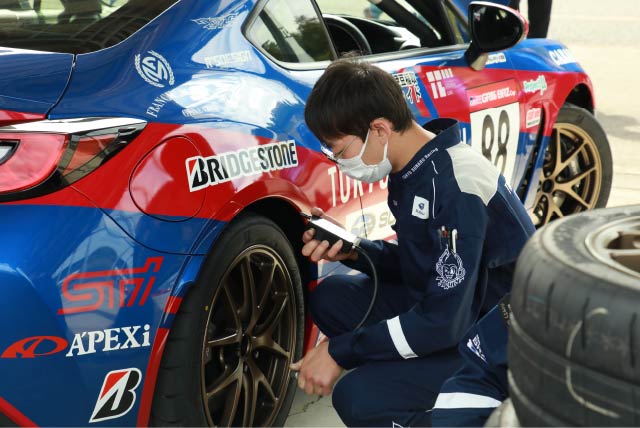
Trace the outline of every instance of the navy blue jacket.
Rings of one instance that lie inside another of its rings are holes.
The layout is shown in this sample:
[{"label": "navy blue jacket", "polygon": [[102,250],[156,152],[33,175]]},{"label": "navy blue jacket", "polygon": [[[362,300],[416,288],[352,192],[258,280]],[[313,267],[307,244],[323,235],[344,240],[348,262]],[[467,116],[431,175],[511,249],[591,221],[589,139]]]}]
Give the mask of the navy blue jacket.
[{"label": "navy blue jacket", "polygon": [[[400,172],[390,174],[388,204],[396,220],[397,243],[364,240],[360,243],[373,260],[380,280],[399,283],[411,289],[417,302],[409,311],[387,320],[332,338],[329,344],[329,353],[343,368],[352,368],[367,362],[422,356],[456,346],[473,323],[492,308],[510,290],[515,261],[527,239],[535,230],[520,200],[506,183],[504,178],[488,160],[460,140],[458,121],[450,119],[437,119],[426,124],[424,128],[438,135],[428,142]],[[364,272],[371,268],[361,259],[345,264]]]}]

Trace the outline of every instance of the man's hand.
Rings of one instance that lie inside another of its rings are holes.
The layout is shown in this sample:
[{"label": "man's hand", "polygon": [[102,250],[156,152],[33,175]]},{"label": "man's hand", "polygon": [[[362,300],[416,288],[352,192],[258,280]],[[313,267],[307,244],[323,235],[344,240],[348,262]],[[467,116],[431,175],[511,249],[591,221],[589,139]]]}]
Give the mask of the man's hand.
[{"label": "man's hand", "polygon": [[[323,259],[334,262],[348,259],[355,260],[357,259],[357,254],[354,249],[348,253],[341,253],[340,250],[343,244],[342,240],[337,241],[333,246],[329,247],[329,242],[325,240],[321,241],[314,239],[315,231],[314,229],[308,229],[303,234],[302,239],[304,243],[302,250],[303,255],[310,258],[313,262],[317,262]],[[315,216],[320,217],[332,222],[338,226],[343,227],[341,224],[331,217],[326,215],[320,208],[311,208],[311,214]]]},{"label": "man's hand", "polygon": [[316,347],[309,351],[305,357],[299,361],[291,365],[291,369],[295,371],[299,371],[298,380],[298,386],[310,395],[315,394],[325,396],[330,395],[334,385],[343,370],[335,361],[328,352],[328,341],[324,341]]}]

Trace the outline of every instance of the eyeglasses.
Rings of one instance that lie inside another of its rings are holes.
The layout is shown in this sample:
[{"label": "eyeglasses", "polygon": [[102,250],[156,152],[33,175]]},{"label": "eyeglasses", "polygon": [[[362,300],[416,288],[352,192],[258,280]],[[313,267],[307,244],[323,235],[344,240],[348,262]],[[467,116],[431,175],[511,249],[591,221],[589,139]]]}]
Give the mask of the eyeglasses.
[{"label": "eyeglasses", "polygon": [[326,157],[330,160],[337,163],[338,160],[341,159],[344,154],[351,144],[359,138],[356,136],[348,143],[344,147],[344,148],[337,153],[334,154],[333,152],[325,142],[321,142],[321,150]]}]

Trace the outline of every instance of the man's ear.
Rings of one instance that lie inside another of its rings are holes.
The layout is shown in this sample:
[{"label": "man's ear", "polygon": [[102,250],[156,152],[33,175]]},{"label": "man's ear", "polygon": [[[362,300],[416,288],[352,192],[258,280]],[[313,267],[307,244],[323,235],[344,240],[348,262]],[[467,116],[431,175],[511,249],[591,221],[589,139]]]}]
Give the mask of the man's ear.
[{"label": "man's ear", "polygon": [[386,144],[390,137],[393,131],[393,125],[388,119],[384,118],[376,118],[371,122],[370,127],[373,133],[377,138],[381,144]]}]

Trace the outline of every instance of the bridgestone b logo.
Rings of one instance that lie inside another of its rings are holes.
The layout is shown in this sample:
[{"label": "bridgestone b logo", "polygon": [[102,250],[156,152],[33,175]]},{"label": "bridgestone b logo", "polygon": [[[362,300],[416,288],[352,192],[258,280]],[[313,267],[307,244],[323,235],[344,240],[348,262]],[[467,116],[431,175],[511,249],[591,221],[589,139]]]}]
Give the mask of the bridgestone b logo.
[{"label": "bridgestone b logo", "polygon": [[135,391],[140,383],[141,377],[140,369],[134,368],[125,369],[112,371],[106,375],[96,403],[95,408],[91,417],[89,423],[97,422],[120,417],[129,412],[133,406],[136,400],[136,395]]},{"label": "bridgestone b logo", "polygon": [[216,156],[206,157],[197,156],[186,159],[186,166],[190,191],[194,191],[226,182],[240,177],[295,167],[298,165],[298,160],[295,142],[291,140],[283,142],[278,142],[221,154]]}]

